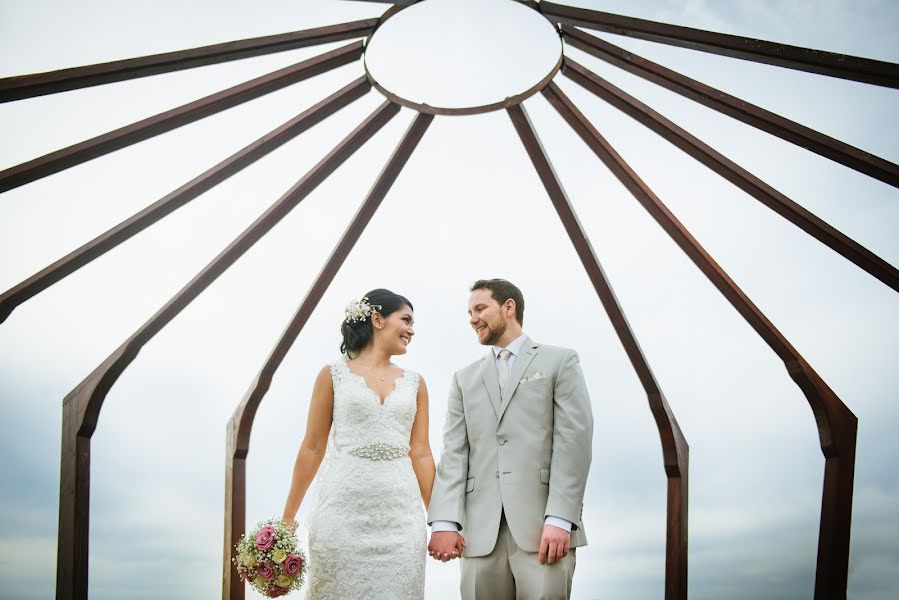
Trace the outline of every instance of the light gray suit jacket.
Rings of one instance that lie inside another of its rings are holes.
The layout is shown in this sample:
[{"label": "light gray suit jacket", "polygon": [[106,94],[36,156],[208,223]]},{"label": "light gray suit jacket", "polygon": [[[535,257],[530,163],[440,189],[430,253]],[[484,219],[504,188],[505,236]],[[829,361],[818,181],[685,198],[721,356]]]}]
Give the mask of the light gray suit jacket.
[{"label": "light gray suit jacket", "polygon": [[450,391],[444,434],[444,446],[429,506],[428,521],[451,521],[461,524],[466,544],[463,556],[474,557],[488,555],[495,546],[502,512],[518,547],[530,552],[538,552],[545,516],[559,517],[573,523],[571,547],[587,544],[582,521],[583,498],[592,455],[592,410],[578,356],[573,350],[538,344],[526,338],[512,366],[508,381],[501,397],[493,352],[455,373]]}]

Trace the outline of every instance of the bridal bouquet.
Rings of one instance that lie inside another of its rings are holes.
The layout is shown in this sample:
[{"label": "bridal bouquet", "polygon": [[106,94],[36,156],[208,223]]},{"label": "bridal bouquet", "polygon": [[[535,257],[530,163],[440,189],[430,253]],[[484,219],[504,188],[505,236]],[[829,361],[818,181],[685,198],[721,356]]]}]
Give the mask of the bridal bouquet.
[{"label": "bridal bouquet", "polygon": [[295,532],[279,519],[272,518],[261,522],[251,531],[243,535],[236,546],[237,554],[233,561],[241,580],[247,582],[260,593],[268,597],[278,597],[299,589],[303,584],[306,571],[306,557],[299,547]]}]

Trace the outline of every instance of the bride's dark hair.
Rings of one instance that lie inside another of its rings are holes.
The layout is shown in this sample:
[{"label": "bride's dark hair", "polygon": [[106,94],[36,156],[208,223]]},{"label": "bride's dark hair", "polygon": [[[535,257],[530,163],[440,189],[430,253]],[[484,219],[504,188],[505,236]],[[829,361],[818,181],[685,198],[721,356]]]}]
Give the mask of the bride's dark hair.
[{"label": "bride's dark hair", "polygon": [[[341,326],[342,341],[340,347],[340,352],[346,354],[353,359],[371,340],[373,336],[373,327],[370,315],[360,320],[347,321],[346,314]],[[373,309],[384,317],[388,316],[405,305],[414,310],[410,301],[403,296],[386,289],[379,288],[368,292],[364,296],[369,304],[375,307],[381,307]]]}]

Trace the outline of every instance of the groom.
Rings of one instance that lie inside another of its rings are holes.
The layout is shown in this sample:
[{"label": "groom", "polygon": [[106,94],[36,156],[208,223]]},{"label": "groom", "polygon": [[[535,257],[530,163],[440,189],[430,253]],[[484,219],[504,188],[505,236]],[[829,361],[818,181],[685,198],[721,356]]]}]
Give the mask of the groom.
[{"label": "groom", "polygon": [[586,481],[591,460],[593,413],[577,354],[572,350],[535,343],[522,332],[524,300],[518,287],[502,279],[478,280],[472,287],[469,302],[470,323],[482,345],[493,347],[486,356],[456,373],[451,384],[444,435],[444,446],[428,512],[428,522],[433,527],[428,553],[443,562],[462,554],[461,593],[463,600],[569,598],[575,563],[575,547],[587,544],[581,521]]}]

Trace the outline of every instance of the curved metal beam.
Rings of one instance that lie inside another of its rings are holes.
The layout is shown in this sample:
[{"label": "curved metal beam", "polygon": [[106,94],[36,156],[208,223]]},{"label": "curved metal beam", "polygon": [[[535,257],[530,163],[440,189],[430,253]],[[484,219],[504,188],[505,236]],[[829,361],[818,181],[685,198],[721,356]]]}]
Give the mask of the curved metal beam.
[{"label": "curved metal beam", "polygon": [[337,49],[273,72],[115,130],[23,163],[0,172],[0,193],[4,192],[182,126],[343,65],[349,64],[361,56],[364,46],[360,40]]},{"label": "curved metal beam", "polygon": [[10,77],[0,79],[0,103],[67,91],[236,60],[370,35],[378,19],[362,20],[293,32],[229,42],[190,49],[34,74]]},{"label": "curved metal beam", "polygon": [[236,575],[232,561],[235,545],[245,531],[246,465],[245,461],[249,450],[250,435],[257,410],[266,393],[277,370],[372,217],[403,168],[433,119],[433,115],[419,114],[410,125],[346,230],[295,313],[246,394],[229,421],[226,438],[226,483],[223,567],[223,600],[243,600],[245,586]]},{"label": "curved metal beam", "polygon": [[893,289],[899,292],[899,270],[861,245],[721,154],[671,121],[630,95],[571,59],[566,57],[562,72],[575,82],[652,130],[735,185],[742,190],[816,239]]},{"label": "curved metal beam", "polygon": [[[662,447],[667,484],[666,560],[665,600],[687,600],[688,494],[688,477],[689,447],[633,332],[595,253],[523,107],[519,105],[506,110],[548,194],[623,347],[634,368],[647,395],[650,408],[656,422]],[[543,91],[549,98],[557,88],[553,83]]]},{"label": "curved metal beam", "polygon": [[714,260],[701,245],[557,86],[551,84],[544,93],[552,105],[669,236],[778,356],[783,362],[789,374],[806,396],[816,420],[821,448],[826,460],[819,539],[815,600],[845,599],[848,578],[849,540],[857,426],[857,418],[788,341]]},{"label": "curved metal beam", "polygon": [[400,106],[386,101],[368,117],[235,239],[70,393],[63,401],[63,435],[61,465],[60,506],[57,570],[57,599],[87,599],[90,464],[90,439],[97,425],[101,408],[108,392],[145,344],[270,230],[369,139],[399,112]]},{"label": "curved metal beam", "polygon": [[563,38],[574,47],[638,76],[731,117],[893,186],[899,188],[899,165],[833,138],[674,71],[568,25],[562,25]]},{"label": "curved metal beam", "polygon": [[899,88],[899,65],[882,61],[811,49],[744,37],[713,32],[558,4],[544,0],[540,4],[541,12],[552,21],[701,51],[751,61],[887,87]]}]

